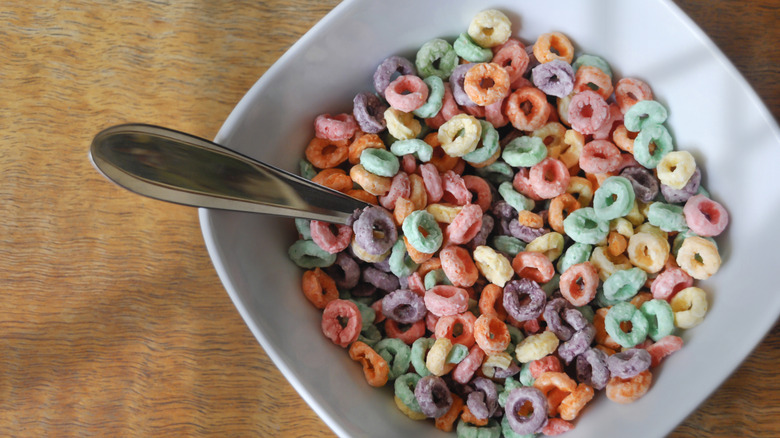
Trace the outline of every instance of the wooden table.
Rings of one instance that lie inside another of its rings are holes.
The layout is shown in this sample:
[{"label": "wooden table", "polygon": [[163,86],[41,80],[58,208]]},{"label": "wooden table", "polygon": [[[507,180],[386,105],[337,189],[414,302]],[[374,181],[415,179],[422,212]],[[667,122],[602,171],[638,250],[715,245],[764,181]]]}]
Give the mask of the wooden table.
[{"label": "wooden table", "polygon": [[[106,182],[87,161],[87,147],[98,129],[124,122],[153,122],[211,139],[239,98],[289,46],[339,2],[335,0],[125,2],[6,0],[0,10],[0,170],[0,411],[0,436],[191,436],[324,436],[332,434],[283,378],[249,332],[221,286],[205,250],[195,210],[141,198]],[[776,327],[735,374],[673,433],[678,436],[780,436],[780,378],[775,370],[780,360],[780,330]],[[765,99],[776,119],[780,114],[778,0],[737,1],[679,0],[680,5],[709,33]]]}]

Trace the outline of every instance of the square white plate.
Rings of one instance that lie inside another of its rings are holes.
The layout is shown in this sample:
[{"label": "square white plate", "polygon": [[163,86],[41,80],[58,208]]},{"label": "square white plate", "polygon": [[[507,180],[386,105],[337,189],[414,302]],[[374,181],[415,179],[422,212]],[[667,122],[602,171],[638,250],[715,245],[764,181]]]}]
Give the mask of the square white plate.
[{"label": "square white plate", "polygon": [[[656,97],[670,109],[667,124],[678,148],[691,151],[704,171],[703,185],[730,211],[731,225],[718,240],[725,265],[712,279],[701,283],[710,298],[710,311],[702,325],[683,333],[686,345],[657,369],[650,393],[632,405],[618,405],[598,396],[579,419],[569,437],[602,436],[658,437],[664,435],[701,403],[747,356],[780,315],[780,296],[775,275],[778,265],[774,252],[780,243],[774,224],[780,215],[780,186],[769,183],[780,160],[780,129],[742,77],[698,27],[669,0],[563,0],[547,2],[501,0],[488,3],[466,0],[428,1],[406,0],[392,1],[346,0],[301,38],[247,93],[220,129],[216,141],[248,155],[295,172],[312,130],[315,115],[351,111],[351,98],[358,92],[372,90],[371,77],[379,61],[394,53],[412,57],[421,44],[438,36],[453,41],[480,9],[501,8],[513,22],[513,34],[528,42],[543,32],[562,31],[573,41],[578,52],[600,55],[610,63],[617,77],[638,77],[649,83]],[[323,337],[320,330],[320,314],[300,293],[300,270],[288,260],[285,252],[296,236],[291,221],[248,214],[200,210],[201,227],[213,263],[231,299],[259,342],[299,393],[335,432],[343,436],[452,436],[436,430],[430,422],[412,422],[395,408],[390,387],[377,391],[366,384],[359,365]]]}]

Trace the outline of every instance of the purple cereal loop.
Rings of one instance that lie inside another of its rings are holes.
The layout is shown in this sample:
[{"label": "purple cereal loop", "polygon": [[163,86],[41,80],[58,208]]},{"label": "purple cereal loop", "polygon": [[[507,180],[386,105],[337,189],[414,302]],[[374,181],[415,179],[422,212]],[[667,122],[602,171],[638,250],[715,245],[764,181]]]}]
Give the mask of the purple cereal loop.
[{"label": "purple cereal loop", "polygon": [[330,267],[326,268],[326,272],[334,281],[339,289],[351,289],[355,287],[360,279],[360,268],[357,262],[345,252],[340,252],[337,256],[335,264]]},{"label": "purple cereal loop", "polygon": [[[547,424],[548,402],[544,394],[538,389],[529,385],[528,387],[518,387],[511,390],[507,398],[504,411],[511,429],[516,433],[520,435],[528,435],[537,433]],[[518,413],[526,402],[530,402],[532,406],[532,413],[527,416]]]},{"label": "purple cereal loop", "polygon": [[[398,238],[397,229],[392,216],[383,208],[375,206],[365,207],[363,212],[360,216],[353,224],[354,237],[357,244],[369,254],[378,255],[383,254],[390,250]],[[382,237],[378,238],[374,235],[376,230],[384,234]]]},{"label": "purple cereal loop", "polygon": [[468,63],[466,64],[460,64],[454,69],[449,78],[449,82],[453,97],[458,105],[465,106],[477,106],[466,93],[464,89],[464,85],[465,77],[470,68],[472,68],[475,64]]},{"label": "purple cereal loop", "polygon": [[499,379],[503,379],[518,374],[521,370],[520,366],[514,361],[512,361],[509,366],[505,369],[498,367],[494,367],[494,378]]},{"label": "purple cereal loop", "polygon": [[417,73],[413,63],[407,59],[399,56],[394,55],[387,58],[380,63],[375,72],[373,78],[374,85],[377,92],[380,95],[384,96],[386,88],[387,88],[393,79],[393,74],[398,73],[401,75],[416,75]]},{"label": "purple cereal loop", "polygon": [[682,204],[688,201],[689,198],[697,194],[701,180],[701,170],[697,167],[686,185],[681,189],[674,189],[662,183],[660,189],[664,198],[668,203],[677,204]]},{"label": "purple cereal loop", "polygon": [[571,309],[571,304],[566,299],[560,298],[556,298],[547,302],[543,312],[543,316],[547,324],[548,329],[556,335],[561,341],[567,341],[571,338],[575,331],[570,327],[564,324],[561,317],[561,313],[566,309]]},{"label": "purple cereal loop", "polygon": [[382,271],[387,273],[392,272],[389,262],[389,258],[385,258],[384,260],[377,262],[373,263],[372,266]]},{"label": "purple cereal loop", "polygon": [[430,418],[437,418],[445,414],[450,408],[453,401],[451,393],[444,380],[434,375],[429,375],[420,379],[415,388],[414,393],[423,414]]},{"label": "purple cereal loop", "polygon": [[603,389],[607,384],[611,376],[610,372],[606,364],[607,358],[607,354],[599,349],[591,348],[577,356],[576,361],[576,370],[577,380],[582,383],[588,384],[597,390]]},{"label": "purple cereal loop", "polygon": [[363,281],[372,285],[379,289],[386,291],[392,291],[398,289],[400,285],[398,278],[391,273],[384,272],[372,266],[367,266],[362,273],[362,279]]},{"label": "purple cereal loop", "polygon": [[612,376],[629,379],[646,370],[650,367],[652,359],[650,353],[641,348],[631,348],[615,354],[607,358],[606,363]]},{"label": "purple cereal loop", "polygon": [[[546,295],[536,282],[524,278],[522,279],[509,281],[504,287],[503,302],[504,308],[511,317],[520,322],[538,318],[543,312],[546,302]],[[521,297],[526,294],[530,300],[526,303],[521,305],[522,301]]]},{"label": "purple cereal loop", "polygon": [[498,219],[507,219],[516,218],[518,214],[517,210],[513,208],[510,204],[505,201],[501,200],[493,203],[490,210],[493,215]]},{"label": "purple cereal loop", "polygon": [[375,294],[377,290],[377,288],[371,284],[367,283],[359,283],[350,290],[351,295],[358,297],[367,297],[371,296]]},{"label": "purple cereal loop", "polygon": [[528,65],[524,74],[525,78],[531,75],[534,68],[540,64],[533,51],[533,44],[525,45],[525,50],[528,55],[529,59]]},{"label": "purple cereal loop", "polygon": [[423,299],[418,295],[410,290],[402,289],[398,289],[385,296],[382,300],[382,312],[387,318],[403,324],[411,324],[421,320],[426,316],[427,312]]},{"label": "purple cereal loop", "polygon": [[559,313],[563,319],[574,331],[578,331],[582,330],[590,324],[588,321],[578,309],[572,308],[566,308]]},{"label": "purple cereal loop", "polygon": [[596,331],[594,325],[588,324],[582,329],[575,332],[568,341],[565,342],[558,347],[558,355],[568,365],[578,356],[588,350],[595,336]]},{"label": "purple cereal loop", "polygon": [[371,93],[365,92],[357,94],[353,100],[353,115],[362,131],[375,134],[380,132],[385,129],[386,125],[384,118],[384,113],[389,107],[375,95]]},{"label": "purple cereal loop", "polygon": [[493,218],[489,215],[483,213],[482,220],[482,224],[479,230],[472,240],[465,245],[473,252],[476,247],[486,245],[488,237],[493,230],[495,223]]},{"label": "purple cereal loop", "polygon": [[474,390],[468,394],[467,405],[472,412],[477,418],[482,419],[487,418],[493,415],[498,407],[498,392],[495,383],[491,380],[484,377],[474,377],[470,383]]},{"label": "purple cereal loop", "polygon": [[623,169],[619,175],[629,180],[634,190],[637,200],[645,203],[649,203],[657,196],[659,189],[659,181],[653,174],[651,171],[641,166],[633,166]]},{"label": "purple cereal loop", "polygon": [[521,225],[517,219],[512,219],[508,224],[508,228],[511,235],[516,238],[527,243],[529,243],[539,237],[545,234],[549,233],[549,230],[544,228],[533,228],[523,225]]},{"label": "purple cereal loop", "polygon": [[534,85],[546,94],[562,98],[567,96],[573,91],[575,75],[572,66],[564,61],[557,59],[547,63],[541,64],[532,69],[532,78]]}]

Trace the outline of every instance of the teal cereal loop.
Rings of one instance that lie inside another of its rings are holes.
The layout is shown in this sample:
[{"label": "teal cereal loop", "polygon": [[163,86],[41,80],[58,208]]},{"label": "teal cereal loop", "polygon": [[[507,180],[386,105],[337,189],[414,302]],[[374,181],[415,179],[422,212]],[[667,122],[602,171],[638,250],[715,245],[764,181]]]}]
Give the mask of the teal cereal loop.
[{"label": "teal cereal loop", "polygon": [[524,386],[533,386],[535,379],[532,375],[530,371],[530,362],[527,362],[522,365],[521,370],[519,374],[519,382]]},{"label": "teal cereal loop", "polygon": [[292,244],[288,251],[288,255],[293,262],[300,267],[306,269],[312,269],[317,267],[321,268],[331,266],[336,260],[337,254],[331,254],[320,248],[316,243],[311,240],[301,239]]},{"label": "teal cereal loop", "polygon": [[[647,337],[649,328],[649,324],[644,314],[633,305],[627,302],[619,302],[610,308],[605,319],[605,327],[608,334],[620,345],[625,348],[630,348],[644,341]],[[620,324],[628,320],[632,326],[630,332],[625,332],[621,329]]]},{"label": "teal cereal loop", "polygon": [[453,364],[457,364],[461,362],[469,353],[469,349],[464,344],[453,344],[452,348],[445,358],[445,363]]},{"label": "teal cereal loop", "polygon": [[502,431],[500,424],[495,420],[491,418],[485,426],[475,426],[460,420],[456,427],[456,436],[459,438],[500,438]]},{"label": "teal cereal loop", "polygon": [[600,307],[610,307],[622,301],[620,300],[608,299],[604,293],[603,287],[599,285],[597,292],[595,300],[596,304]]},{"label": "teal cereal loop", "polygon": [[458,56],[472,63],[481,63],[490,61],[493,57],[493,53],[491,49],[487,48],[483,48],[475,43],[467,33],[461,33],[453,44],[453,48]]},{"label": "teal cereal loop", "polygon": [[591,66],[597,68],[606,74],[612,79],[613,75],[612,71],[609,65],[603,58],[593,55],[587,54],[583,54],[576,59],[572,65],[572,67],[575,73],[582,66]]},{"label": "teal cereal loop", "polygon": [[[448,79],[454,69],[458,63],[458,56],[453,48],[447,41],[438,38],[427,42],[421,46],[416,55],[415,64],[420,75],[424,78],[434,75],[442,79]],[[434,66],[438,63],[438,67]]]},{"label": "teal cereal loop", "polygon": [[603,284],[603,291],[606,298],[611,301],[627,301],[634,297],[645,283],[647,279],[647,275],[645,271],[635,267],[627,270],[620,270],[614,273],[606,279]]},{"label": "teal cereal loop", "polygon": [[[663,125],[653,124],[649,125],[645,124],[634,140],[634,158],[643,166],[649,169],[655,169],[665,155],[673,150],[673,142],[671,136],[668,131]],[[654,144],[654,151],[650,153],[650,145]]]},{"label": "teal cereal loop", "polygon": [[295,218],[295,224],[296,228],[302,239],[306,239],[311,240],[310,220],[299,218]]},{"label": "teal cereal loop", "polygon": [[664,337],[673,334],[675,328],[674,321],[674,313],[672,307],[666,300],[658,299],[653,299],[646,302],[641,306],[640,310],[647,320],[649,325],[648,334],[653,341],[658,341]]},{"label": "teal cereal loop", "polygon": [[713,238],[709,237],[705,237],[699,236],[689,229],[686,229],[676,235],[672,243],[671,254],[676,258],[679,250],[683,243],[686,238],[692,236],[696,236],[701,237],[709,241],[714,244],[717,251],[717,242]]},{"label": "teal cereal loop", "polygon": [[502,155],[502,159],[511,166],[516,167],[530,167],[536,165],[547,157],[548,151],[542,139],[535,136],[521,136],[510,141],[504,148]]},{"label": "teal cereal loop", "polygon": [[540,288],[544,291],[547,297],[550,298],[555,291],[559,290],[560,274],[555,273],[551,279],[547,283],[540,284]]},{"label": "teal cereal loop", "polygon": [[500,184],[504,182],[512,181],[514,176],[514,172],[511,166],[505,162],[499,160],[489,165],[475,169],[476,174],[494,184]]},{"label": "teal cereal loop", "polygon": [[[411,213],[404,221],[402,225],[402,229],[405,236],[413,247],[418,251],[425,253],[434,253],[439,249],[443,241],[443,234],[441,229],[433,216],[425,210],[419,210]],[[421,227],[425,231],[426,235],[421,231]]]},{"label": "teal cereal loop", "polygon": [[634,132],[638,132],[647,126],[652,125],[659,125],[665,122],[668,116],[666,108],[658,102],[653,100],[643,100],[632,105],[624,115],[624,125],[628,131]]},{"label": "teal cereal loop", "polygon": [[433,154],[433,147],[422,140],[418,139],[411,139],[407,140],[399,140],[391,144],[390,151],[397,156],[401,156],[409,154],[413,154],[423,163],[430,161]]},{"label": "teal cereal loop", "polygon": [[422,376],[414,373],[407,373],[397,377],[394,383],[394,393],[401,401],[405,405],[414,412],[422,412],[418,402],[414,394],[414,389]]},{"label": "teal cereal loop", "polygon": [[408,254],[406,247],[404,243],[403,239],[398,239],[394,245],[389,259],[389,266],[392,273],[398,277],[406,277],[410,275],[418,268],[418,264],[414,262]]},{"label": "teal cereal loop", "polygon": [[481,126],[481,135],[480,142],[477,148],[471,152],[466,154],[461,158],[470,163],[481,163],[486,161],[492,157],[495,154],[499,147],[499,136],[497,131],[492,124],[486,121],[479,119],[479,122]]},{"label": "teal cereal loop", "polygon": [[416,116],[422,118],[431,118],[438,114],[442,107],[445,90],[443,80],[437,76],[429,76],[422,81],[428,86],[429,94],[426,103],[412,112]]},{"label": "teal cereal loop", "polygon": [[508,182],[503,182],[498,186],[498,191],[501,196],[507,203],[518,211],[528,210],[529,211],[533,210],[535,206],[535,202],[531,199],[526,197],[518,192],[514,190],[512,183]]},{"label": "teal cereal loop", "polygon": [[397,174],[400,168],[400,163],[398,157],[391,152],[385,149],[373,148],[368,148],[363,150],[360,156],[360,163],[365,169],[367,171],[375,175],[387,177],[392,177]]},{"label": "teal cereal loop", "polygon": [[711,198],[711,196],[709,192],[702,186],[700,185],[697,190],[696,196],[697,195],[702,195],[708,198]]},{"label": "teal cereal loop", "polygon": [[524,338],[522,331],[518,328],[511,325],[512,324],[507,324],[506,326],[510,336],[510,342],[505,352],[511,355],[514,354],[515,349],[517,344],[521,342]]},{"label": "teal cereal loop", "polygon": [[583,305],[585,306],[576,307],[576,308],[585,318],[588,322],[593,323],[595,312],[591,306],[589,305]]},{"label": "teal cereal loop", "polygon": [[503,415],[501,422],[501,428],[504,438],[535,438],[540,435],[535,433],[529,434],[519,434],[514,431],[509,423],[508,415]]},{"label": "teal cereal loop", "polygon": [[317,171],[314,167],[309,161],[303,159],[299,161],[299,171],[301,176],[307,179],[311,180],[317,175]]},{"label": "teal cereal loop", "polygon": [[348,300],[356,304],[361,315],[362,321],[362,330],[366,330],[368,327],[372,326],[374,321],[376,317],[376,311],[369,305],[355,299]]},{"label": "teal cereal loop", "polygon": [[592,252],[593,247],[589,244],[579,243],[576,242],[567,248],[562,257],[558,259],[557,267],[559,273],[563,273],[570,267],[576,264],[579,264],[589,260]]},{"label": "teal cereal loop", "polygon": [[[527,385],[521,382],[510,376],[505,379],[504,383],[503,388],[499,393],[498,401],[501,408],[505,407],[507,398],[508,398],[509,394],[513,389],[524,386],[531,386],[533,383],[533,381]],[[523,368],[528,370],[527,372],[530,377],[530,371],[527,367],[531,364],[529,363],[523,364]],[[520,374],[522,377],[522,370]]]},{"label": "teal cereal loop", "polygon": [[609,232],[609,221],[603,220],[598,217],[592,207],[584,207],[570,213],[563,222],[565,234],[569,236],[574,241],[580,243],[594,245],[606,238]]},{"label": "teal cereal loop", "polygon": [[626,216],[631,210],[634,204],[635,198],[635,193],[631,182],[626,178],[619,176],[612,176],[603,181],[600,187],[596,190],[593,200],[593,207],[597,217],[607,221]]},{"label": "teal cereal loop", "polygon": [[428,352],[433,345],[435,340],[432,338],[421,337],[414,341],[411,348],[411,363],[416,373],[423,377],[427,376],[431,374],[426,365],[426,359]]},{"label": "teal cereal loop", "polygon": [[648,207],[647,218],[648,222],[666,232],[680,232],[689,230],[683,213],[683,207],[677,205],[660,202],[655,202]]},{"label": "teal cereal loop", "polygon": [[526,244],[522,241],[512,236],[502,235],[497,235],[492,238],[492,245],[495,250],[501,252],[505,253],[513,257],[519,253],[525,250]]},{"label": "teal cereal loop", "polygon": [[393,338],[386,338],[375,344],[374,349],[377,353],[385,359],[389,367],[388,379],[393,380],[402,375],[408,371],[411,359],[411,348],[399,339]]},{"label": "teal cereal loop", "polygon": [[370,326],[361,330],[358,340],[372,347],[378,342],[382,339],[382,335],[376,325],[371,324]]},{"label": "teal cereal loop", "polygon": [[425,289],[427,290],[432,288],[437,285],[452,285],[451,281],[447,277],[443,270],[444,269],[436,269],[428,272],[425,276],[423,280]]}]

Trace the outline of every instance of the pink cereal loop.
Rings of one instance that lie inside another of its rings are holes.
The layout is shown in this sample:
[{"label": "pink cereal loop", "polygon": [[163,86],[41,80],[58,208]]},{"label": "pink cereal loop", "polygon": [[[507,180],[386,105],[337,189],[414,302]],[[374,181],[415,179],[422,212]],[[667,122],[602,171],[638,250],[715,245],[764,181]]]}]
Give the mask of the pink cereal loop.
[{"label": "pink cereal loop", "polygon": [[452,170],[444,172],[442,176],[443,189],[444,193],[443,198],[446,201],[455,203],[457,205],[465,205],[471,202],[472,195],[470,191],[468,190],[462,177]]},{"label": "pink cereal loop", "polygon": [[428,203],[436,203],[440,201],[444,193],[442,178],[435,166],[430,163],[419,165],[420,173],[423,179],[424,186],[428,196]]},{"label": "pink cereal loop", "polygon": [[413,272],[408,278],[408,288],[415,293],[421,297],[425,295],[425,290],[424,283],[422,278],[418,272]]},{"label": "pink cereal loop", "polygon": [[389,210],[394,210],[396,202],[399,197],[409,198],[411,194],[411,185],[409,177],[405,172],[398,172],[392,179],[390,190],[384,195],[379,198],[380,205]]},{"label": "pink cereal loop", "polygon": [[601,96],[590,90],[586,90],[574,95],[570,101],[568,114],[569,122],[573,129],[583,134],[592,134],[599,130],[610,118],[609,106]]},{"label": "pink cereal loop", "polygon": [[681,349],[683,345],[683,341],[680,337],[669,335],[662,338],[656,342],[645,348],[651,356],[651,367],[655,367],[659,365],[664,358],[673,353]]},{"label": "pink cereal loop", "polygon": [[438,316],[434,314],[429,311],[426,315],[425,319],[425,323],[426,329],[430,332],[435,332],[435,328],[439,318]]},{"label": "pink cereal loop", "polygon": [[412,154],[407,154],[402,157],[401,166],[402,170],[408,174],[412,174],[416,172],[417,168],[417,162],[416,157]]},{"label": "pink cereal loop", "polygon": [[683,212],[688,226],[692,231],[700,236],[709,237],[716,236],[723,232],[729,221],[728,213],[722,205],[717,202],[710,199],[703,195],[696,195],[688,199],[684,207]]},{"label": "pink cereal loop", "polygon": [[484,107],[485,114],[484,116],[487,122],[491,123],[493,127],[497,129],[506,126],[509,122],[509,120],[504,113],[504,103],[507,99],[505,98]]},{"label": "pink cereal loop", "polygon": [[423,320],[420,320],[412,324],[405,330],[402,329],[400,324],[393,320],[387,319],[384,326],[386,334],[390,338],[394,338],[399,339],[408,345],[410,345],[416,340],[425,335],[425,324]]},{"label": "pink cereal loop", "polygon": [[385,91],[385,98],[391,107],[407,113],[417,109],[426,103],[429,94],[428,87],[420,77],[412,75],[400,76],[389,84]]},{"label": "pink cereal loop", "polygon": [[593,133],[593,139],[608,139],[610,138],[616,123],[622,123],[623,119],[623,115],[617,105],[613,103],[609,105],[609,119],[604,123],[600,129]]},{"label": "pink cereal loop", "polygon": [[649,86],[644,82],[638,79],[630,78],[622,78],[617,83],[614,90],[616,102],[620,110],[624,114],[632,106],[639,101],[653,99],[653,94]]},{"label": "pink cereal loop", "polygon": [[[312,240],[322,249],[331,254],[336,254],[342,251],[348,247],[351,241],[352,233],[352,227],[345,225],[339,225],[313,220],[312,219],[310,227]],[[335,235],[331,228],[332,225],[337,231]]]},{"label": "pink cereal loop", "polygon": [[512,185],[515,190],[520,193],[536,201],[544,199],[536,193],[530,180],[530,168],[519,168],[513,179]]},{"label": "pink cereal loop", "polygon": [[459,383],[464,384],[468,383],[474,375],[474,374],[480,367],[485,357],[485,352],[476,344],[470,348],[469,353],[455,368],[452,372],[453,381],[454,380]]},{"label": "pink cereal loop", "polygon": [[475,117],[478,118],[485,118],[485,107],[481,106],[460,106],[461,110],[465,113]]},{"label": "pink cereal loop", "polygon": [[599,283],[599,278],[597,270],[590,262],[587,261],[582,263],[573,265],[561,274],[559,285],[561,295],[570,303],[575,306],[583,306],[593,300],[596,296]]},{"label": "pink cereal loop", "polygon": [[455,100],[450,86],[448,82],[444,82],[444,94],[442,103],[442,107],[440,113],[444,118],[445,122],[449,120],[456,115],[464,113],[463,112]]},{"label": "pink cereal loop", "polygon": [[525,48],[521,42],[511,38],[501,45],[494,48],[494,56],[491,62],[495,63],[503,67],[509,75],[510,84],[522,78],[527,69],[530,60]]},{"label": "pink cereal loop", "polygon": [[596,174],[600,174],[617,171],[622,161],[621,156],[621,151],[611,142],[607,140],[594,140],[585,144],[580,155],[579,165],[582,170],[588,173]]},{"label": "pink cereal loop", "polygon": [[[454,286],[463,288],[473,286],[476,282],[479,276],[479,272],[468,250],[460,246],[454,245],[450,245],[440,251],[439,256],[444,273]],[[479,216],[481,222],[481,210]]]},{"label": "pink cereal loop", "polygon": [[562,161],[548,157],[543,160],[531,168],[529,175],[530,182],[534,193],[538,196],[544,199],[551,199],[566,192],[570,181],[570,174],[568,169]]},{"label": "pink cereal loop", "polygon": [[454,315],[467,311],[469,298],[467,290],[455,286],[443,285],[438,285],[426,291],[424,298],[424,302],[429,312],[439,317],[450,315]]},{"label": "pink cereal loop", "polygon": [[490,186],[483,178],[473,175],[463,175],[463,179],[467,189],[473,193],[476,197],[475,204],[479,205],[483,213],[489,209],[492,203],[492,194]]},{"label": "pink cereal loop", "polygon": [[480,206],[475,204],[466,204],[456,216],[447,228],[449,241],[455,244],[465,244],[475,237],[480,230],[482,225],[482,216],[483,212]]},{"label": "pink cereal loop", "polygon": [[650,289],[654,299],[662,299],[668,301],[678,292],[686,288],[693,286],[694,280],[688,273],[679,268],[667,268],[653,280]]},{"label": "pink cereal loop", "polygon": [[[362,320],[360,312],[356,304],[347,300],[337,299],[329,302],[323,310],[321,328],[326,337],[336,344],[342,347],[346,347],[358,339],[362,326]],[[348,318],[346,326],[342,327],[339,318]]]},{"label": "pink cereal loop", "polygon": [[357,122],[351,114],[342,113],[335,116],[328,114],[321,114],[315,118],[315,136],[319,138],[335,141],[345,140],[351,138],[359,128]]}]

